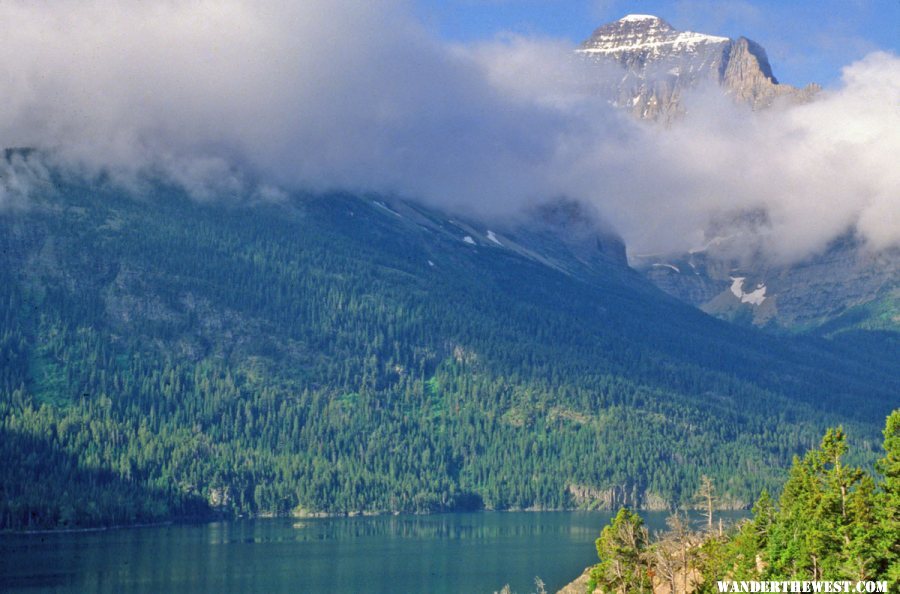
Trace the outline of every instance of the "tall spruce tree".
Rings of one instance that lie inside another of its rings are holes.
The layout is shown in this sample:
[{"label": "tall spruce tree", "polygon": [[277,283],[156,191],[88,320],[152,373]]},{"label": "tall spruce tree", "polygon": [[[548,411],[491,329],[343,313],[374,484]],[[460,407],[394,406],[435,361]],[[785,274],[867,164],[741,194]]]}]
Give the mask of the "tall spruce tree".
[{"label": "tall spruce tree", "polygon": [[864,542],[871,539],[877,528],[874,516],[873,486],[861,469],[845,465],[843,459],[846,449],[846,435],[841,428],[827,430],[818,450],[809,451],[802,460],[796,458],[780,500],[780,509],[770,532],[766,554],[769,575],[773,577],[800,579],[855,579],[861,576],[867,577],[872,570],[872,562],[862,553],[869,548]]},{"label": "tall spruce tree", "polygon": [[879,525],[877,545],[879,559],[878,568],[882,576],[888,580],[892,591],[896,591],[900,583],[900,409],[896,409],[888,416],[884,432],[884,445],[885,455],[877,464],[883,480],[878,498],[878,507]]}]

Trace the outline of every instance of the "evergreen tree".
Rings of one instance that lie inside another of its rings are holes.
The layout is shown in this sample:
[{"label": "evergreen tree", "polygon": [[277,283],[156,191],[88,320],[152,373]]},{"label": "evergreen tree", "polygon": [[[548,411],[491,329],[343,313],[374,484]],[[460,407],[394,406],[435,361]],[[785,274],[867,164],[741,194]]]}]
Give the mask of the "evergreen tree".
[{"label": "evergreen tree", "polygon": [[613,519],[601,532],[600,536],[596,541],[596,549],[600,562],[590,571],[589,592],[598,586],[605,592],[649,592],[652,586],[645,555],[649,540],[649,534],[639,515],[625,508],[621,508]]},{"label": "evergreen tree", "polygon": [[883,434],[885,455],[878,462],[877,467],[883,478],[880,491],[877,495],[879,523],[879,529],[877,534],[878,570],[889,582],[892,591],[900,587],[900,409],[896,409],[888,416]]}]

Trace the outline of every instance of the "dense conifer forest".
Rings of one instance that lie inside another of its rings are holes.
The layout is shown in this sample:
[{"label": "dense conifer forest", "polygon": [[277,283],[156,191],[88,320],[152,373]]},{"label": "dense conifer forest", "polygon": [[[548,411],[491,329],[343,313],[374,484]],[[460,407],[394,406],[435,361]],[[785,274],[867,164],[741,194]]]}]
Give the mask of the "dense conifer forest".
[{"label": "dense conifer forest", "polygon": [[690,502],[704,474],[716,481],[723,506],[747,506],[765,489],[777,491],[792,457],[814,446],[825,427],[842,423],[855,438],[854,463],[869,467],[878,455],[878,421],[898,402],[900,349],[893,335],[871,333],[834,338],[776,337],[718,322],[663,295],[626,268],[610,265],[573,274],[494,246],[466,244],[457,222],[422,209],[427,226],[382,208],[369,197],[344,195],[294,196],[278,202],[199,203],[156,183],[129,193],[102,179],[83,182],[53,174],[28,206],[0,214],[0,529],[29,529],[92,526],[222,514],[336,513],[618,506],[666,507]]}]

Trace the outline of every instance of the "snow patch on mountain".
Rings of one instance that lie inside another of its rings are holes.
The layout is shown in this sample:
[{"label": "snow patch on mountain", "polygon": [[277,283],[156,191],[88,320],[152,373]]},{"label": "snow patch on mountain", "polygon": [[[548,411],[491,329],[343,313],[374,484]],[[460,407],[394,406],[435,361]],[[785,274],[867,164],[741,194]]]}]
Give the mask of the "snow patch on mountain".
[{"label": "snow patch on mountain", "polygon": [[681,51],[691,51],[697,44],[706,43],[719,44],[729,42],[729,38],[691,32],[679,32],[673,35],[660,38],[653,38],[610,36],[600,36],[596,37],[597,45],[576,50],[577,52],[585,54],[593,54],[598,53],[607,54],[649,49],[655,50],[664,48],[668,50]]},{"label": "snow patch on mountain", "polygon": [[396,216],[402,219],[402,215],[392,209],[382,202],[381,201],[373,200],[374,204],[382,209],[387,211]]},{"label": "snow patch on mountain", "polygon": [[765,284],[760,283],[754,291],[747,293],[743,292],[743,285],[746,277],[730,277],[733,282],[730,288],[731,292],[743,303],[749,303],[757,306],[761,305],[766,298],[766,293],[767,289]]}]

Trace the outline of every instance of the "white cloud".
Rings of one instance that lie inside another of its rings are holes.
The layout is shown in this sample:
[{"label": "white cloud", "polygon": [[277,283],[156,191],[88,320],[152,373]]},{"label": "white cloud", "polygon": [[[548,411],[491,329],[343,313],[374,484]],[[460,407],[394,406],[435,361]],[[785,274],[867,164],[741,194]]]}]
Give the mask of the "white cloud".
[{"label": "white cloud", "polygon": [[[752,114],[707,91],[692,98],[691,116],[668,131],[632,122],[596,95],[597,76],[571,59],[571,47],[563,42],[512,37],[473,47],[449,46],[431,37],[412,17],[405,2],[235,0],[139,3],[59,1],[0,3],[0,35],[9,50],[0,54],[0,145],[55,148],[70,161],[92,169],[111,168],[118,176],[160,170],[200,199],[255,190],[260,195],[278,194],[275,190],[339,188],[393,192],[488,217],[515,212],[521,205],[561,194],[591,202],[622,233],[633,251],[677,251],[701,244],[710,232],[741,234],[743,249],[761,249],[781,259],[802,258],[854,225],[877,249],[900,241],[897,217],[900,183],[891,156],[900,154],[900,58],[878,53],[846,68],[843,86],[810,105]],[[757,216],[734,224],[735,215],[750,211]]]}]

